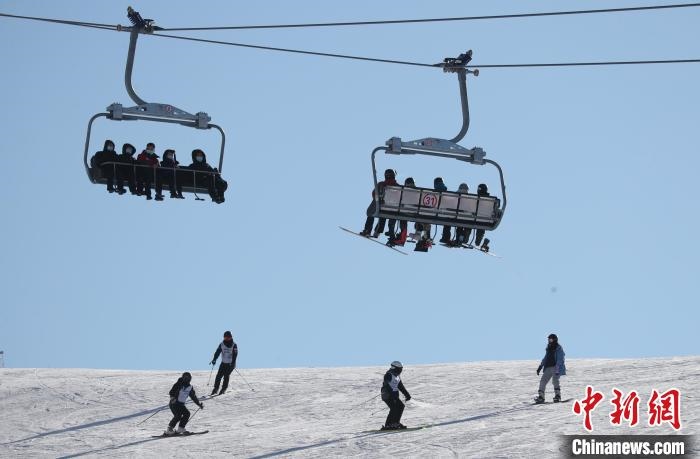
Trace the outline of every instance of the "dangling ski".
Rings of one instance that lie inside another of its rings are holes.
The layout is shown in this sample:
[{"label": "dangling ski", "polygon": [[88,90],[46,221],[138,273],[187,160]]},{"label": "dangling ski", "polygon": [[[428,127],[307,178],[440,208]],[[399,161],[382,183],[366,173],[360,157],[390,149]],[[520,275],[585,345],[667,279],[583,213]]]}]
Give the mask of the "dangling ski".
[{"label": "dangling ski", "polygon": [[356,232],[350,230],[341,226],[339,226],[339,228],[347,232],[355,235],[362,238],[378,244],[395,251],[404,255],[408,255],[409,254],[392,246],[383,243],[373,238],[364,236]]}]

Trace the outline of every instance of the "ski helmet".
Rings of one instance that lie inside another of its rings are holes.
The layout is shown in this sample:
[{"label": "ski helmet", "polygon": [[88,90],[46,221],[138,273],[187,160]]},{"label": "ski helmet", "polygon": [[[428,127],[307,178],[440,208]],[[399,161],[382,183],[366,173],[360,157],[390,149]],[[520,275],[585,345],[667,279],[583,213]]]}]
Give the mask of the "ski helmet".
[{"label": "ski helmet", "polygon": [[461,183],[458,188],[458,191],[464,193],[468,193],[469,189],[467,184],[465,183]]},{"label": "ski helmet", "polygon": [[392,169],[386,169],[384,173],[384,177],[387,179],[391,178],[395,178],[395,171]]},{"label": "ski helmet", "polygon": [[405,179],[404,186],[415,187],[415,182],[413,178],[411,177],[409,177]]},{"label": "ski helmet", "polygon": [[553,333],[548,336],[548,339],[552,339],[553,340],[556,342],[558,341],[558,338],[556,334]]},{"label": "ski helmet", "polygon": [[188,372],[184,372],[181,377],[183,383],[188,384],[191,382],[192,377],[190,373]]},{"label": "ski helmet", "polygon": [[487,193],[488,191],[487,185],[482,183],[478,185],[478,189],[477,190],[478,194]]},{"label": "ski helmet", "polygon": [[400,369],[404,368],[403,367],[401,362],[399,361],[393,361],[391,364],[391,368]]},{"label": "ski helmet", "polygon": [[232,333],[229,331],[225,331],[223,337],[224,335],[224,338],[228,337],[232,337]]}]

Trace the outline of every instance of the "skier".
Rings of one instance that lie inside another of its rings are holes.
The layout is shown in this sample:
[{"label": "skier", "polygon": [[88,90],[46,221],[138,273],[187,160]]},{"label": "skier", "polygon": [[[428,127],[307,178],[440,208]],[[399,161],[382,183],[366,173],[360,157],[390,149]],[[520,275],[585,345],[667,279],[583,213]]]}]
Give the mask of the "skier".
[{"label": "skier", "polygon": [[[439,242],[446,244],[450,242],[451,238],[451,226],[443,226],[442,236]],[[446,192],[448,190],[441,177],[436,177],[434,180],[434,187],[435,191],[442,192]]]},{"label": "skier", "polygon": [[[446,244],[452,247],[458,247],[464,244],[468,243],[471,231],[471,228],[457,227],[455,233],[455,239]],[[460,183],[459,187],[457,192],[461,194],[468,194],[469,190],[467,183]]]},{"label": "skier", "polygon": [[377,238],[384,230],[385,222],[385,218],[379,218],[377,225],[372,234],[372,228],[374,220],[374,214],[376,209],[375,194],[378,189],[379,195],[380,202],[384,197],[384,188],[387,186],[396,186],[398,185],[395,179],[396,174],[394,170],[390,169],[386,169],[384,173],[385,180],[377,183],[377,189],[372,191],[372,195],[373,199],[366,212],[367,217],[364,228],[359,234],[363,236]]},{"label": "skier", "polygon": [[400,375],[402,371],[402,364],[398,361],[394,361],[384,376],[383,384],[381,390],[381,398],[388,406],[390,410],[382,430],[391,430],[406,429],[406,426],[400,423],[401,417],[405,406],[399,397],[399,390],[405,396],[405,401],[409,401],[411,397],[401,381]]},{"label": "skier", "polygon": [[[221,395],[226,392],[229,382],[230,375],[235,368],[238,351],[237,344],[233,341],[231,331],[224,331],[223,340],[217,347],[213,358],[210,364],[215,365],[218,357],[221,353],[222,359],[215,380],[214,388],[210,395]],[[223,384],[219,393],[219,385],[223,377]]]},{"label": "skier", "polygon": [[[117,155],[115,152],[115,143],[111,140],[107,139],[104,143],[103,149],[95,154],[91,159],[91,165],[93,169],[99,168],[101,175],[107,179],[107,190],[110,194],[116,191],[114,187],[115,173],[116,169]],[[113,163],[111,164],[103,164],[105,163]]]},{"label": "skier", "polygon": [[[482,246],[479,248],[483,251],[488,252],[489,250],[489,244],[490,240],[488,238],[484,239],[482,245],[482,238],[484,237],[485,231],[484,229],[477,229],[476,233],[475,242],[474,246]],[[489,192],[486,184],[482,183],[478,185],[477,191],[477,195],[481,197],[483,196],[485,197],[490,196]]]},{"label": "skier", "polygon": [[[200,402],[196,396],[195,391],[191,384],[191,374],[185,371],[169,391],[170,398],[169,406],[174,416],[170,422],[164,435],[187,434],[185,427],[190,417],[190,413],[185,404],[189,396],[202,410],[205,406]],[[174,430],[175,425],[179,423],[177,430]]]},{"label": "skier", "polygon": [[196,183],[206,187],[213,202],[220,204],[225,202],[224,194],[228,186],[226,181],[222,179],[217,168],[211,167],[207,162],[206,155],[202,149],[194,149],[191,154],[192,163],[187,167],[192,170],[199,171],[194,177]]},{"label": "skier", "polygon": [[544,396],[547,383],[552,379],[555,393],[553,402],[557,403],[561,401],[561,396],[559,380],[560,376],[566,375],[565,360],[565,354],[563,348],[558,342],[558,338],[556,334],[550,334],[548,337],[548,343],[545,355],[540,364],[537,370],[538,377],[543,369],[544,370],[540,380],[538,395],[534,401],[539,404],[545,402]]},{"label": "skier", "polygon": [[[408,233],[408,222],[405,220],[399,220],[399,232],[397,235],[394,231],[396,221],[389,219],[389,239],[387,243],[391,248],[396,245],[400,246],[404,245],[407,239]],[[404,182],[404,188],[416,188],[415,182],[412,177],[407,177]]]}]

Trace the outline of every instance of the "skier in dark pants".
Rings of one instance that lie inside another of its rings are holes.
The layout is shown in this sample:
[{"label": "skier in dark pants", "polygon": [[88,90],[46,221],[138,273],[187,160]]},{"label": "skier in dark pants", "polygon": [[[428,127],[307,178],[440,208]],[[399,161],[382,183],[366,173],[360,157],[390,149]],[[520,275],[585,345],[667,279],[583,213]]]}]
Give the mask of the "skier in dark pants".
[{"label": "skier in dark pants", "polygon": [[[91,159],[91,167],[94,169],[99,168],[102,177],[106,178],[107,182],[107,189],[109,193],[115,192],[114,184],[116,167],[115,163],[117,162],[117,155],[115,151],[115,145],[113,141],[108,139],[104,143],[103,149],[95,154]],[[111,164],[103,164],[105,163],[113,163]]]},{"label": "skier in dark pants", "polygon": [[[191,384],[191,374],[185,371],[173,386],[169,392],[170,398],[169,406],[174,416],[168,426],[165,435],[181,434],[186,433],[185,427],[190,417],[190,413],[184,403],[190,398],[202,409],[204,408],[203,404],[199,401]],[[179,423],[177,430],[174,430],[175,425]]]},{"label": "skier in dark pants", "polygon": [[402,364],[398,361],[393,361],[390,368],[385,374],[381,391],[381,398],[388,406],[390,410],[382,430],[393,430],[404,429],[407,427],[400,423],[401,417],[405,406],[399,397],[399,390],[404,396],[406,401],[410,401],[411,397],[401,381],[400,374],[402,371]]},{"label": "skier in dark pants", "polygon": [[[386,186],[396,186],[398,185],[395,178],[395,171],[391,169],[386,169],[384,173],[385,180],[377,183],[377,187],[372,192],[373,199],[366,211],[367,218],[363,230],[359,233],[361,236],[377,238],[384,230],[386,220],[383,218],[379,218],[377,225],[374,230],[372,233],[372,228],[374,221],[374,214],[376,210],[375,194],[378,189],[379,193],[379,197],[380,203],[384,198],[384,190]],[[391,232],[393,232],[393,228],[391,228]]]},{"label": "skier in dark pants", "polygon": [[[442,236],[439,242],[446,244],[450,242],[451,238],[451,226],[443,226]],[[442,192],[447,192],[448,190],[441,177],[436,177],[434,180],[434,187],[435,191]]]},{"label": "skier in dark pants", "polygon": [[548,337],[548,343],[545,355],[540,364],[537,370],[537,376],[544,369],[543,373],[540,380],[538,395],[535,399],[535,403],[545,403],[544,395],[547,383],[552,379],[554,388],[555,395],[553,401],[556,403],[561,401],[561,396],[559,380],[560,376],[566,375],[565,360],[565,354],[563,348],[558,342],[558,338],[556,334],[550,334]]},{"label": "skier in dark pants", "polygon": [[[490,251],[489,250],[489,244],[490,240],[487,238],[483,239],[483,245],[482,242],[482,238],[484,237],[485,231],[484,229],[477,229],[476,231],[475,246],[481,246],[480,249],[486,252]],[[490,196],[488,190],[487,185],[482,183],[478,185],[477,191],[477,195],[481,197],[486,197]]]},{"label": "skier in dark pants", "polygon": [[[210,395],[218,394],[221,395],[226,392],[229,382],[230,375],[235,368],[238,351],[237,344],[233,341],[231,332],[227,330],[224,334],[224,339],[217,347],[213,358],[210,364],[215,365],[216,361],[221,353],[222,361],[219,367],[215,380],[214,388]],[[223,377],[223,384],[219,393],[219,387]]]}]

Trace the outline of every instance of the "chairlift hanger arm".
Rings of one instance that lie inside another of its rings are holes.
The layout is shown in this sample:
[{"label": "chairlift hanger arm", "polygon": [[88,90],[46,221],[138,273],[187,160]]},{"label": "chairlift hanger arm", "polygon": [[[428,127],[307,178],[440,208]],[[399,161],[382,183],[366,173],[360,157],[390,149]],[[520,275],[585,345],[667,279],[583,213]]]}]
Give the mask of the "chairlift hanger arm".
[{"label": "chairlift hanger arm", "polygon": [[457,73],[460,90],[463,123],[461,129],[457,135],[449,141],[457,143],[463,139],[468,130],[470,121],[466,80],[466,74],[471,73],[478,77],[479,72],[478,69],[470,70],[466,68],[472,58],[472,50],[469,50],[465,53],[461,54],[456,58],[445,58],[443,62],[435,65],[442,67],[444,72],[449,73]]}]

